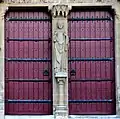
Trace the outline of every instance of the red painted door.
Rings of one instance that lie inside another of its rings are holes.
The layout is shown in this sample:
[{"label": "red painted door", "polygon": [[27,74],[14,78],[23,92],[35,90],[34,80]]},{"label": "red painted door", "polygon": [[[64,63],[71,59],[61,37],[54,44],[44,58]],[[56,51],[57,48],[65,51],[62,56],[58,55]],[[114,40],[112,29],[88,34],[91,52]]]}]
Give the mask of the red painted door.
[{"label": "red painted door", "polygon": [[115,62],[114,51],[114,19],[112,13],[112,11],[108,10],[96,10],[98,9],[93,10],[89,9],[89,10],[72,11],[69,16],[68,21],[69,19],[69,36],[70,40],[69,53],[69,113],[72,114],[115,114],[115,77],[114,60]]},{"label": "red painted door", "polygon": [[52,88],[51,63],[51,20],[48,14],[47,15],[47,10],[44,10],[44,8],[32,9],[28,9],[28,11],[24,10],[17,9],[13,11],[9,11],[6,15],[5,24],[5,74],[5,90],[6,88],[5,95],[6,102],[5,105],[5,113],[8,114],[52,114],[52,94],[51,96]]}]

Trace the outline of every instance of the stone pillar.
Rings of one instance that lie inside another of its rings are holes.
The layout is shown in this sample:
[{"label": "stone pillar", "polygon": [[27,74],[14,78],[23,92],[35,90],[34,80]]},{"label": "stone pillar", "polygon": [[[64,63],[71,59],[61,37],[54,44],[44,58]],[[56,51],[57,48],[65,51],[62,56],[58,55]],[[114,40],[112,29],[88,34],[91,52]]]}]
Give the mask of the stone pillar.
[{"label": "stone pillar", "polygon": [[68,36],[68,29],[67,16],[70,9],[71,8],[67,6],[69,5],[54,5],[49,9],[51,9],[52,17],[52,63],[53,81],[53,112],[55,116],[55,119],[67,119],[68,117],[68,45],[69,41]]},{"label": "stone pillar", "polygon": [[58,92],[56,92],[57,94],[58,100],[57,98],[57,103],[55,107],[55,111],[54,115],[56,119],[67,119],[68,117],[68,102],[67,104],[68,98],[67,99],[68,95],[68,91],[67,93],[68,88],[66,87],[67,81],[67,73],[61,72],[59,72],[55,74],[55,80],[57,80],[57,84]]},{"label": "stone pillar", "polygon": [[117,5],[113,7],[115,11],[115,57],[116,61],[115,65],[116,69],[115,67],[116,71],[116,114],[119,115],[120,115],[120,4],[117,4]]},{"label": "stone pillar", "polygon": [[1,5],[0,8],[0,119],[3,119],[4,117],[4,17],[5,13],[8,8],[8,7]]}]

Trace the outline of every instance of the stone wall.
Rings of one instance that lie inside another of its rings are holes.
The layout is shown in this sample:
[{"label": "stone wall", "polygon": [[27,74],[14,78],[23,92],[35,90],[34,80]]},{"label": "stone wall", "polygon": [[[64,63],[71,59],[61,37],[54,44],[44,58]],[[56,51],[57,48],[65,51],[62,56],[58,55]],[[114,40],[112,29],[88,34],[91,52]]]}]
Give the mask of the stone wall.
[{"label": "stone wall", "polygon": [[120,17],[119,12],[120,14],[120,8],[119,10],[120,6],[120,5],[119,3],[116,7],[116,13],[115,28],[115,34],[116,40],[115,38],[116,42],[115,44],[116,52],[116,100],[117,98],[116,102],[116,106],[117,114],[119,114],[120,116]]}]

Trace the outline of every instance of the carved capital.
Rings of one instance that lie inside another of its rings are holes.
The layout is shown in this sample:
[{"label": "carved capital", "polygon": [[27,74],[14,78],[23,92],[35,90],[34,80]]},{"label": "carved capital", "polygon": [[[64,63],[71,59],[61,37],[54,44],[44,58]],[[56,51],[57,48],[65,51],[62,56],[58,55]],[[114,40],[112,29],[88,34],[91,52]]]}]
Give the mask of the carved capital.
[{"label": "carved capital", "polygon": [[6,12],[8,9],[8,7],[6,6],[0,6],[0,20],[3,20],[4,18],[4,16]]},{"label": "carved capital", "polygon": [[113,4],[112,9],[114,9],[115,14],[114,12],[116,18],[118,18],[116,19],[120,21],[120,11],[118,6],[114,5]]},{"label": "carved capital", "polygon": [[52,5],[51,12],[53,17],[60,17],[58,16],[66,17],[68,15],[69,11],[70,9],[71,11],[71,7],[67,5],[54,5],[53,7]]},{"label": "carved capital", "polygon": [[114,14],[117,20],[120,21],[120,11],[119,6],[116,5],[118,4],[114,4],[113,6],[112,4],[112,9],[114,10]]}]

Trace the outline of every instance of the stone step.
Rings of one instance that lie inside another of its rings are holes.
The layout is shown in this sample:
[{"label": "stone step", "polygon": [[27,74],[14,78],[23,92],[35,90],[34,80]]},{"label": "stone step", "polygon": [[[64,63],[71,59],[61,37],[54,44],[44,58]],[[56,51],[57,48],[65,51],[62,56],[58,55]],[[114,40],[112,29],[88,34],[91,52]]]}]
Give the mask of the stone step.
[{"label": "stone step", "polygon": [[[120,116],[115,115],[103,116],[98,116],[100,115],[96,116],[93,115],[89,116],[79,116],[73,115],[69,115],[69,118],[67,119],[120,119]],[[28,115],[24,116],[18,116],[20,115],[16,116],[5,116],[5,118],[3,119],[54,119],[54,116],[52,115],[48,116],[50,115],[42,116],[26,116]],[[0,117],[0,119],[1,119],[1,118]]]},{"label": "stone step", "polygon": [[101,115],[95,116],[94,115],[88,116],[79,116],[71,115],[70,114],[69,119],[120,119],[120,116],[113,115],[105,116],[99,116]]}]

